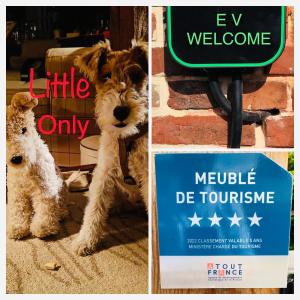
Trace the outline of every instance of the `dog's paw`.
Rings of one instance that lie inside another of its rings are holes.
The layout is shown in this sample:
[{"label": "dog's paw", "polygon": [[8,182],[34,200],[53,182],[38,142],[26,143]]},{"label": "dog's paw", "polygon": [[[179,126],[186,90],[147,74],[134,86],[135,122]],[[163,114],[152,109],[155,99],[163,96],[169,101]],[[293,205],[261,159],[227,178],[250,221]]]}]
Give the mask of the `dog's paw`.
[{"label": "dog's paw", "polygon": [[60,228],[58,220],[57,221],[57,222],[48,223],[36,221],[33,221],[30,227],[30,230],[33,236],[40,238],[42,238],[53,235],[57,234],[59,232]]},{"label": "dog's paw", "polygon": [[21,239],[29,235],[30,235],[30,230],[29,226],[10,226],[8,229],[8,238],[13,239]]},{"label": "dog's paw", "polygon": [[86,239],[82,238],[79,236],[75,238],[72,243],[72,249],[74,253],[81,256],[85,256],[90,255],[94,252],[95,252],[97,245],[97,243],[94,243]]}]

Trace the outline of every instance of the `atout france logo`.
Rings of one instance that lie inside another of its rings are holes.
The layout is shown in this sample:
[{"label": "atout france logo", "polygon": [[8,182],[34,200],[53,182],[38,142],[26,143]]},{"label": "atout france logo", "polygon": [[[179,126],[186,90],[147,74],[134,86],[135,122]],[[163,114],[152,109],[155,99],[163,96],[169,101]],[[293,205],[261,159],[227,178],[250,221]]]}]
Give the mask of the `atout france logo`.
[{"label": "atout france logo", "polygon": [[211,262],[207,263],[207,270],[208,280],[211,281],[241,281],[243,278],[243,264],[237,263],[216,263]]}]

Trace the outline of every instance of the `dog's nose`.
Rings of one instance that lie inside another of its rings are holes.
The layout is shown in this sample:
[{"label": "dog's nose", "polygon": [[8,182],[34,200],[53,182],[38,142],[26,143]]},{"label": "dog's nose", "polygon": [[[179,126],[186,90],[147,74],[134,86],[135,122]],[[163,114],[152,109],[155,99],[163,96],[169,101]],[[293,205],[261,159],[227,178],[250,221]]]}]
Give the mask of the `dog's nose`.
[{"label": "dog's nose", "polygon": [[17,164],[15,165],[21,164],[22,160],[22,156],[13,156],[11,159],[11,163],[13,164]]},{"label": "dog's nose", "polygon": [[124,121],[128,116],[130,112],[130,108],[127,106],[119,106],[115,107],[115,108],[113,112],[114,117],[118,120],[120,121]]}]

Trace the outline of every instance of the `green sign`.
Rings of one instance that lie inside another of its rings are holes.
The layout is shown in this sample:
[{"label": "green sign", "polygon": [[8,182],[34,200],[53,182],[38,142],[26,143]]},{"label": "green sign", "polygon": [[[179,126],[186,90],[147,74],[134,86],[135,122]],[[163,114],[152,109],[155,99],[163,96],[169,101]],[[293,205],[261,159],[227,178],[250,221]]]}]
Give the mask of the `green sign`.
[{"label": "green sign", "polygon": [[172,56],[178,63],[186,67],[195,68],[224,67],[260,67],[268,65],[274,62],[281,54],[284,48],[285,42],[285,7],[276,6],[254,7],[256,6],[234,7],[229,6],[221,7],[206,7],[202,6],[192,7],[176,7],[167,7],[167,22],[168,46]]}]

